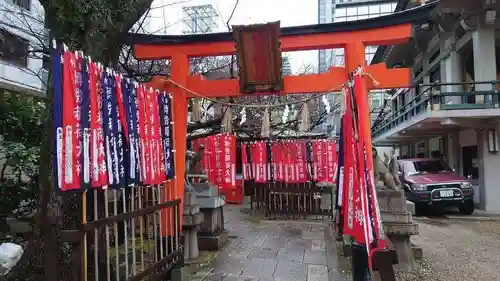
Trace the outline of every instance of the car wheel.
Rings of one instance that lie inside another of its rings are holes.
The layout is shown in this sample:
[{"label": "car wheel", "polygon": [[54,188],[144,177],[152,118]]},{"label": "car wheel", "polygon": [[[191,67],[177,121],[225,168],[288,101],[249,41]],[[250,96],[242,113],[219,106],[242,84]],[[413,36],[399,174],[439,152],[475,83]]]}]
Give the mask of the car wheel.
[{"label": "car wheel", "polygon": [[458,207],[458,208],[460,212],[461,213],[465,215],[471,215],[474,211],[475,208],[473,200],[468,200],[464,202]]}]

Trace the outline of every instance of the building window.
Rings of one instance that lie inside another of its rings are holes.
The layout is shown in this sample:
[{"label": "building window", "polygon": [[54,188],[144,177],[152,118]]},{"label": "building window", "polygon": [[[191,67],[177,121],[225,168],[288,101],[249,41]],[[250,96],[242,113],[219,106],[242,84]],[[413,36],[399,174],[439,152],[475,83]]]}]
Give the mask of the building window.
[{"label": "building window", "polygon": [[335,11],[336,16],[339,17],[345,17],[346,15],[346,9],[344,8],[337,8]]},{"label": "building window", "polygon": [[380,6],[381,12],[382,13],[389,13],[393,12],[392,7],[392,5],[390,4],[384,4]]},{"label": "building window", "polygon": [[380,6],[378,5],[373,5],[369,6],[369,13],[372,14],[379,14],[380,12]]},{"label": "building window", "polygon": [[13,4],[14,4],[20,7],[21,8],[25,9],[29,11],[31,7],[31,0],[11,0]]},{"label": "building window", "polygon": [[361,15],[367,15],[369,14],[368,10],[368,6],[362,6],[358,7],[358,14]]},{"label": "building window", "polygon": [[27,67],[27,62],[29,43],[28,41],[20,37],[10,33],[3,29],[0,29],[0,59],[11,64],[22,67]]}]

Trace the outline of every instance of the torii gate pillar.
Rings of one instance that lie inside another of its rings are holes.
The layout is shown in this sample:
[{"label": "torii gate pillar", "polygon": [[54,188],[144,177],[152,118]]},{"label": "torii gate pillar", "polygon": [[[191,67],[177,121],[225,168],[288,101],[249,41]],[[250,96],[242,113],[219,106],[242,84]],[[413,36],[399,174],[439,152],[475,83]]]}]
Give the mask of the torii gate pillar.
[{"label": "torii gate pillar", "polygon": [[[346,44],[344,52],[345,60],[345,65],[346,69],[354,70],[355,68],[360,66],[364,69],[366,69],[365,54],[365,45],[361,42],[355,42]],[[366,87],[364,87],[364,93],[360,94],[367,96],[364,98],[356,99],[359,114],[365,115],[366,120],[370,120],[370,109],[368,95],[368,91],[366,91]],[[363,135],[365,143],[370,144],[372,143],[371,136],[371,131],[370,122],[361,122],[365,125],[359,130],[362,130]],[[366,149],[366,156],[368,159],[372,159],[372,155],[373,153],[371,147]],[[373,166],[369,168],[373,171]]]}]

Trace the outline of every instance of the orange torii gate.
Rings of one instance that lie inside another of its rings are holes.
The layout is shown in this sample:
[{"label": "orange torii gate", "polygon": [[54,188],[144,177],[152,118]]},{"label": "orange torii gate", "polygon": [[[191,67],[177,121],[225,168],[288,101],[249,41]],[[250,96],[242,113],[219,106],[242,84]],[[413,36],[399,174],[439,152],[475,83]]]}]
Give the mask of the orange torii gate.
[{"label": "orange torii gate", "polygon": [[[283,77],[283,90],[269,94],[281,94],[322,93],[330,91],[337,86],[345,83],[350,72],[362,65],[365,72],[372,74],[373,79],[365,77],[366,90],[411,87],[411,70],[406,68],[387,69],[385,64],[365,65],[365,46],[391,45],[406,43],[412,35],[414,23],[425,21],[434,5],[430,4],[418,8],[401,12],[386,16],[358,21],[316,25],[280,28],[281,52],[340,48],[344,48],[345,58],[345,67],[331,67],[327,73]],[[183,199],[188,107],[188,99],[195,96],[186,89],[208,98],[233,97],[242,96],[239,79],[205,80],[201,75],[195,76],[190,75],[189,57],[198,57],[232,55],[237,52],[231,33],[219,33],[194,35],[160,36],[135,34],[132,39],[135,57],[140,60],[171,59],[171,75],[169,80],[164,77],[155,77],[151,83],[156,88],[172,92],[174,128],[175,169],[176,179],[170,183],[174,185],[172,197]],[[368,96],[358,105],[358,110],[369,118]],[[366,143],[371,143],[371,132],[368,121],[363,129]],[[369,147],[367,157],[371,157],[371,147]],[[183,222],[181,212],[179,221]],[[173,80],[176,85],[171,85]],[[374,84],[375,79],[378,83]]]}]

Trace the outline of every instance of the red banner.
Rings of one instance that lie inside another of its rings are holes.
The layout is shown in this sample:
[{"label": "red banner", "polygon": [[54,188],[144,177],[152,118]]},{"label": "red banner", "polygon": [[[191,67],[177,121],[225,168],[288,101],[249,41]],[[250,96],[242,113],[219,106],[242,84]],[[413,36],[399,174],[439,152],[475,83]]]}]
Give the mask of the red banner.
[{"label": "red banner", "polygon": [[149,119],[147,112],[148,112],[147,101],[147,91],[143,85],[139,85],[137,90],[138,100],[138,109],[140,117],[139,122],[140,137],[141,155],[142,156],[141,163],[142,167],[141,168],[142,182],[145,184],[152,184],[151,165],[151,161],[150,140],[149,136],[150,130],[148,129]]},{"label": "red banner", "polygon": [[267,153],[266,146],[265,142],[257,142],[252,145],[252,173],[254,177],[255,182],[260,183],[264,183],[268,181]]},{"label": "red banner", "polygon": [[278,182],[282,182],[284,180],[283,173],[283,156],[282,143],[280,142],[273,142],[271,145],[272,161],[272,165],[274,173],[273,176],[274,176],[274,180]]},{"label": "red banner", "polygon": [[344,188],[343,192],[345,200],[343,206],[345,209],[344,213],[346,217],[344,221],[344,234],[352,236],[357,243],[365,244],[365,239],[363,223],[364,221],[360,195],[360,191],[362,188],[360,185],[357,162],[356,160],[358,156],[357,151],[357,147],[354,136],[354,129],[351,102],[349,91],[346,87],[345,93],[346,101],[346,111],[344,117],[344,122],[343,126],[344,132],[344,147],[346,148],[344,151]]},{"label": "red banner", "polygon": [[77,168],[80,164],[77,147],[79,147],[78,136],[78,127],[80,115],[79,96],[77,89],[80,86],[76,84],[77,67],[76,69],[77,59],[73,52],[65,52],[64,56],[63,75],[69,79],[63,79],[63,98],[62,121],[63,135],[61,143],[62,149],[62,184],[61,189],[62,191],[78,189],[80,188],[79,174]]},{"label": "red banner", "polygon": [[314,181],[318,182],[325,182],[329,181],[328,175],[327,162],[328,158],[327,157],[327,148],[326,141],[322,140],[316,140],[312,142],[313,164]]},{"label": "red banner", "polygon": [[103,127],[102,107],[103,105],[99,95],[99,90],[101,86],[99,77],[100,77],[102,70],[96,63],[90,63],[89,66],[90,92],[90,104],[91,144],[92,179],[92,187],[95,188],[107,185],[108,182],[107,177],[106,161],[105,156],[104,139],[102,125]]},{"label": "red banner", "polygon": [[292,175],[293,169],[293,165],[291,151],[291,147],[290,142],[286,141],[288,142],[283,142],[282,146],[283,148],[283,155],[284,160],[283,164],[284,174],[284,182],[287,183],[293,183],[293,173]]},{"label": "red banner", "polygon": [[333,140],[329,140],[326,142],[327,158],[327,178],[329,182],[335,182],[336,180],[337,164],[338,161],[337,156],[337,149],[336,144]]},{"label": "red banner", "polygon": [[[371,140],[370,135],[365,135],[371,126],[369,117],[363,115],[365,111],[368,111],[366,98],[367,92],[361,74],[354,76],[354,87],[356,99],[359,109],[357,118],[359,121],[359,139],[358,158],[360,162],[359,169],[362,174],[363,184],[361,187],[362,191],[361,196],[361,201],[363,204],[364,221],[365,241],[367,247],[369,258],[374,251],[386,248],[385,234],[381,223],[377,197],[374,180],[374,175],[371,149]],[[372,248],[372,242],[376,242],[376,246]],[[370,266],[371,264],[371,257],[370,260]],[[365,106],[359,106],[361,104]]]},{"label": "red banner", "polygon": [[222,164],[223,158],[223,149],[224,149],[221,142],[221,139],[218,134],[217,136],[214,136],[214,161],[215,159],[214,174],[213,183],[218,186],[222,183],[223,179],[223,168]]},{"label": "red banner", "polygon": [[[222,163],[221,167],[222,181],[219,185],[219,187],[224,188],[231,188],[235,186],[235,178],[236,150],[235,152],[236,146],[236,139],[234,135],[226,134],[222,134],[216,136],[221,140],[218,142],[222,144],[221,155],[221,159]],[[219,174],[219,172],[216,173]]]},{"label": "red banner", "polygon": [[306,143],[303,141],[298,141],[297,143],[296,141],[297,153],[297,158],[296,156],[297,164],[297,182],[300,183],[304,183],[308,181],[309,179],[308,173],[307,154]]},{"label": "red banner", "polygon": [[243,175],[243,179],[245,180],[249,180],[252,178],[251,175],[251,170],[249,161],[248,156],[247,149],[248,147],[246,143],[242,143],[241,146],[241,159]]}]

